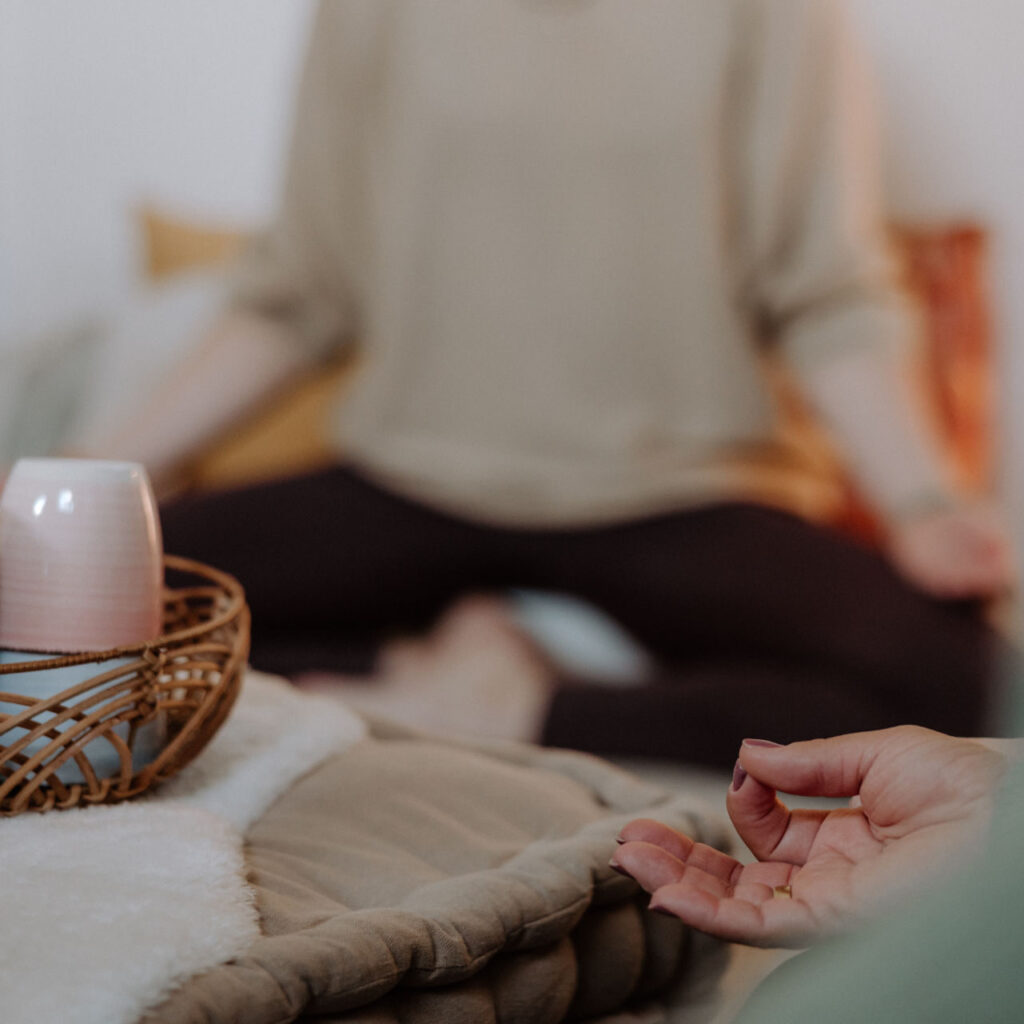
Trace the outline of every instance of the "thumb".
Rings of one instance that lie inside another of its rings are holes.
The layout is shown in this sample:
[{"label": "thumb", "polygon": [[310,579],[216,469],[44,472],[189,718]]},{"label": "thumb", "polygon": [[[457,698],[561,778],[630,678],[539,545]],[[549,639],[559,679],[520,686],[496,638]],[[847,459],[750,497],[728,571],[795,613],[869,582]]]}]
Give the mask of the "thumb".
[{"label": "thumb", "polygon": [[741,748],[732,786],[727,797],[728,813],[740,836],[758,859],[803,864],[809,854],[819,829],[828,812],[823,810],[791,810],[776,797],[776,789],[795,794],[829,797],[853,796],[858,793],[861,782],[887,741],[884,733],[861,733],[789,744],[784,746],[761,740],[745,740]]}]

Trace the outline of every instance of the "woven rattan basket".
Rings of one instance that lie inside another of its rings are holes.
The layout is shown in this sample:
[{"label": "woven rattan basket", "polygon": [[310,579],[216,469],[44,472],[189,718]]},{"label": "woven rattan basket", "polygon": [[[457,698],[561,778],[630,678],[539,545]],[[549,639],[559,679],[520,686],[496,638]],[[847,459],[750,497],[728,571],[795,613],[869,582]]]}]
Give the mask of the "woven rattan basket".
[{"label": "woven rattan basket", "polygon": [[[118,801],[137,796],[178,771],[198,754],[223,722],[238,694],[249,645],[249,615],[241,586],[229,575],[192,561],[166,555],[164,634],[148,643],[115,649],[0,665],[0,709],[15,713],[0,713],[0,816]],[[45,699],[18,694],[19,674],[24,688],[28,675],[96,664],[95,672]],[[158,721],[160,746],[148,763],[138,764],[139,738]],[[96,769],[99,762],[107,764],[106,772]]]}]

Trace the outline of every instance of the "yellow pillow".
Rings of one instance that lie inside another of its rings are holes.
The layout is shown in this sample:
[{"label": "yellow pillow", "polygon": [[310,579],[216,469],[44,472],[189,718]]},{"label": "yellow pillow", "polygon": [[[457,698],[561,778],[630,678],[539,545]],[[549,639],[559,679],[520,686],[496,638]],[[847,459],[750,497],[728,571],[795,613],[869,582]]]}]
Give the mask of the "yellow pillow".
[{"label": "yellow pillow", "polygon": [[244,232],[223,227],[214,227],[177,219],[151,207],[144,207],[138,212],[143,239],[146,277],[152,281],[157,281],[179,272],[197,268],[224,265],[237,255],[248,235]]}]

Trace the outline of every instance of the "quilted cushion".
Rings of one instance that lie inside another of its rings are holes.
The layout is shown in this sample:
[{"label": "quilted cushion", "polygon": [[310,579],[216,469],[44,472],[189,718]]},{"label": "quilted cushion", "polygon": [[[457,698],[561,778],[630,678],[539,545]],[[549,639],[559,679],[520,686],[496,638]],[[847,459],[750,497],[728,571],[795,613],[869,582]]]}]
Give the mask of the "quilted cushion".
[{"label": "quilted cushion", "polygon": [[626,819],[649,814],[712,841],[722,841],[715,826],[694,812],[693,804],[585,755],[513,745],[457,745],[386,728],[306,776],[259,821],[248,836],[248,861],[261,915],[262,936],[244,956],[192,980],[146,1018],[153,1024],[244,1020],[249,1024],[289,1021],[310,1014],[322,1019],[374,1022],[543,1022],[612,1012],[675,981],[691,950],[688,932],[678,921],[645,912],[635,884],[607,868],[617,832]]}]

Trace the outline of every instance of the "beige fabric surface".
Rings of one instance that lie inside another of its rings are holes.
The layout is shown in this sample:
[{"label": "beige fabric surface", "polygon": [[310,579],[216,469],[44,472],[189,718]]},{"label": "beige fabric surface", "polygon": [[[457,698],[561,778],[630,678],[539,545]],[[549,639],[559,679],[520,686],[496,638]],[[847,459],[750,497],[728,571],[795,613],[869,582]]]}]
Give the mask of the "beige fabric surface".
[{"label": "beige fabric surface", "polygon": [[358,340],[368,353],[342,411],[338,435],[347,457],[402,494],[486,521],[524,525],[581,524],[736,497],[758,499],[813,514],[827,505],[816,467],[781,437],[759,358],[759,343],[772,339],[799,373],[860,348],[900,348],[913,332],[894,283],[881,222],[872,127],[857,54],[839,0],[659,0],[582,3],[440,0],[348,0],[322,4],[313,27],[280,214],[272,231],[248,249],[239,277],[238,302],[285,323],[314,358]]},{"label": "beige fabric surface", "polygon": [[463,746],[387,728],[312,772],[273,807],[248,834],[247,858],[261,916],[262,936],[244,956],[192,980],[146,1018],[146,1024],[243,1021],[254,1024],[295,1020],[306,1014],[333,1020],[412,1024],[550,1021],[608,1013],[670,986],[684,969],[695,970],[689,933],[677,920],[641,911],[635,884],[609,870],[617,830],[632,817],[646,813],[719,843],[723,835],[691,799],[675,796],[587,755],[512,745]]}]

